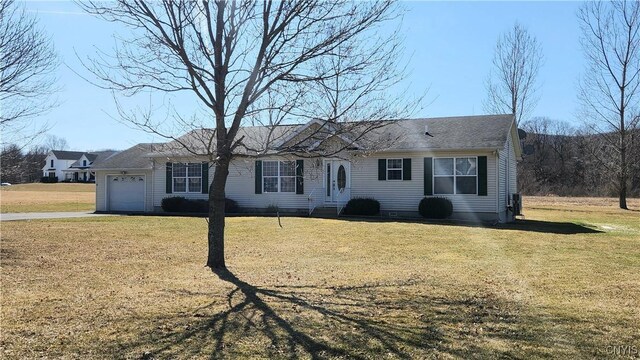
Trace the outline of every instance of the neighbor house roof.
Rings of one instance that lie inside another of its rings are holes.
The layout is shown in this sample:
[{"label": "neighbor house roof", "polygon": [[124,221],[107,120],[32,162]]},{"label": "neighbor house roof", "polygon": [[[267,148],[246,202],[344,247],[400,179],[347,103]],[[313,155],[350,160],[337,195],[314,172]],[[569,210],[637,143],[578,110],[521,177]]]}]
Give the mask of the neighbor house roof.
[{"label": "neighbor house roof", "polygon": [[101,159],[107,159],[113,155],[117,153],[117,151],[111,150],[106,150],[104,151],[100,151],[89,153],[84,153],[84,155],[90,163],[86,166],[83,166],[80,157],[78,160],[71,164],[70,168],[87,168],[98,160]]},{"label": "neighbor house roof", "polygon": [[98,156],[92,166],[92,170],[128,169],[151,169],[151,161],[146,155],[154,151],[154,149],[159,145],[148,143],[141,143],[122,151],[113,153],[113,154],[107,157]]},{"label": "neighbor house roof", "polygon": [[[515,121],[513,115],[504,114],[502,115],[489,115],[392,120],[376,122],[374,128],[367,131],[362,131],[374,123],[366,121],[334,124],[335,129],[321,131],[313,137],[328,137],[337,132],[344,138],[354,139],[355,148],[366,151],[417,151],[502,149]],[[242,155],[254,155],[258,153],[269,153],[263,149],[266,143],[272,144],[271,149],[276,150],[288,140],[295,138],[296,134],[304,132],[308,124],[284,125],[272,127],[258,126],[240,128],[236,139],[242,138],[242,145],[235,152]],[[214,131],[207,129],[196,129],[166,144],[161,144],[148,156],[189,156],[193,154],[185,149],[185,145],[199,154],[207,154],[207,148],[215,150],[215,144],[208,143]],[[348,130],[340,132],[340,128]],[[424,134],[428,132],[431,136]]]},{"label": "neighbor house roof", "polygon": [[78,160],[84,153],[85,152],[69,151],[55,150],[51,150],[51,151],[57,159],[62,160]]}]

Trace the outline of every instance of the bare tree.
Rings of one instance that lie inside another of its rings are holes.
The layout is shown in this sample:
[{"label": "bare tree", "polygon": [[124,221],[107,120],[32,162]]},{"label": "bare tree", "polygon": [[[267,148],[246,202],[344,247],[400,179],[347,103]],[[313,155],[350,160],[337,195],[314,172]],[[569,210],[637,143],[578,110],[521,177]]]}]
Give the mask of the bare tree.
[{"label": "bare tree", "polygon": [[[56,79],[53,73],[58,65],[52,43],[48,37],[39,26],[36,18],[27,14],[23,6],[16,4],[14,0],[0,1],[0,127],[5,137],[9,134],[18,134],[33,137],[45,130],[47,126],[42,126],[31,129],[33,118],[50,110],[56,103],[52,96],[57,90],[55,86]],[[28,130],[30,134],[21,134],[23,130]]]},{"label": "bare tree", "polygon": [[[150,112],[142,113],[119,106],[121,116],[142,129],[172,139],[171,143],[188,153],[206,158],[214,165],[214,177],[209,189],[208,266],[213,269],[224,269],[225,188],[231,160],[238,155],[261,156],[269,154],[293,154],[304,157],[337,155],[355,145],[367,148],[365,134],[387,125],[385,119],[402,117],[410,107],[386,98],[382,92],[397,83],[402,76],[395,69],[400,50],[396,34],[387,34],[380,25],[397,17],[397,8],[392,1],[353,2],[347,1],[208,1],[166,0],[162,2],[147,2],[143,0],[120,0],[114,3],[78,3],[86,10],[107,20],[120,22],[132,28],[133,36],[119,40],[117,52],[89,60],[85,64],[98,79],[97,84],[130,96],[143,91],[188,92],[201,103],[201,115],[188,117],[175,111],[159,120]],[[315,123],[291,142],[292,134],[284,124],[306,123],[311,120]],[[266,131],[255,134],[243,130],[245,125],[261,125]],[[185,129],[194,130],[188,139],[172,135]],[[340,136],[341,142],[330,141]]]},{"label": "bare tree", "polygon": [[485,111],[493,113],[509,113],[515,115],[518,125],[528,117],[538,101],[536,81],[543,62],[543,55],[541,45],[534,36],[530,34],[526,28],[516,23],[510,31],[500,36],[496,45],[493,61],[493,66],[486,83],[488,96],[484,103]]},{"label": "bare tree", "polygon": [[67,140],[65,138],[54,136],[56,135],[47,135],[42,145],[45,149],[50,150],[66,150],[69,148]]},{"label": "bare tree", "polygon": [[629,133],[638,127],[639,118],[635,115],[640,103],[640,1],[613,1],[611,2],[588,2],[583,5],[578,14],[582,32],[581,43],[587,59],[588,68],[580,84],[579,98],[583,106],[585,118],[595,132],[600,133],[605,145],[601,147],[598,157],[609,173],[616,176],[620,208],[627,209],[626,201],[629,176],[630,161],[640,161],[640,159],[629,159]]}]

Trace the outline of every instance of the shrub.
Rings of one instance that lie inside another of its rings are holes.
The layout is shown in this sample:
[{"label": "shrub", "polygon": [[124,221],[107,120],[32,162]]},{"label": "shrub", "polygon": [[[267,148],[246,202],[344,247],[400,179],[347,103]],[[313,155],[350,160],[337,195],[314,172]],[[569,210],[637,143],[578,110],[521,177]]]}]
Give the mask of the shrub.
[{"label": "shrub", "polygon": [[161,206],[164,212],[180,212],[182,207],[182,203],[186,201],[187,200],[183,197],[168,197],[162,199]]},{"label": "shrub", "polygon": [[58,181],[58,177],[53,177],[45,176],[47,177],[42,177],[41,180],[42,183],[57,183]]},{"label": "shrub", "polygon": [[209,208],[209,204],[208,200],[194,199],[186,199],[182,204],[180,212],[193,213],[208,213]]},{"label": "shrub", "polygon": [[450,200],[446,198],[442,197],[431,197],[427,198],[424,198],[420,201],[419,206],[419,212],[423,217],[433,219],[445,219],[451,216],[453,212],[453,206]]},{"label": "shrub", "polygon": [[238,203],[234,200],[227,198],[225,200],[225,212],[228,213],[237,213],[239,209]]},{"label": "shrub", "polygon": [[[166,212],[201,213],[206,214],[209,210],[209,201],[202,199],[187,199],[179,196],[177,197],[172,197],[164,198],[161,205],[163,210]],[[225,199],[225,212],[230,213],[238,212],[238,203],[231,199]]]},{"label": "shrub", "polygon": [[344,209],[344,213],[348,215],[378,215],[380,212],[380,204],[377,200],[370,198],[352,198],[346,205]]}]

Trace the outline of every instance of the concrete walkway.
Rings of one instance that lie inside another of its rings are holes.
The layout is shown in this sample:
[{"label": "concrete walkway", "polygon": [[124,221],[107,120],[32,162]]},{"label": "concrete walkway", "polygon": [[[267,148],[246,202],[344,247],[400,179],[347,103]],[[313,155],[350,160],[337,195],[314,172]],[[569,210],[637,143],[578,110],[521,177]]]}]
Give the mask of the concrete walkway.
[{"label": "concrete walkway", "polygon": [[30,220],[45,219],[77,218],[89,217],[106,216],[113,216],[113,214],[95,214],[91,212],[42,212],[40,213],[6,213],[0,214],[0,221]]}]

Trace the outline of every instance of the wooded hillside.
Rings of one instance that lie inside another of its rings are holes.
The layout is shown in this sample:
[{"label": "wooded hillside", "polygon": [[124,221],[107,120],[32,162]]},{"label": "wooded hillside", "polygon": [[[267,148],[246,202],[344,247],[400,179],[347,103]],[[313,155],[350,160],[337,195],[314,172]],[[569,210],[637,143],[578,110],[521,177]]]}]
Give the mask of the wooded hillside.
[{"label": "wooded hillside", "polygon": [[[595,135],[573,129],[564,122],[554,122],[545,118],[538,118],[526,123],[523,127],[527,133],[523,140],[523,161],[518,163],[518,181],[519,191],[527,195],[590,196],[617,196],[617,185],[611,162],[615,160],[614,149],[607,145],[605,138],[615,134],[601,134]],[[629,152],[629,197],[640,197],[640,128],[630,132],[628,148]]]}]

